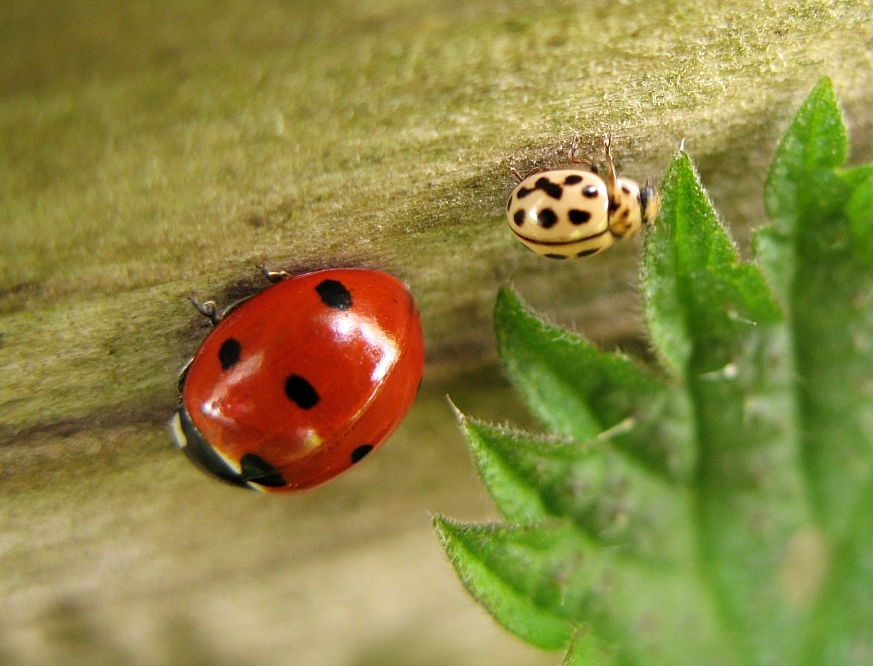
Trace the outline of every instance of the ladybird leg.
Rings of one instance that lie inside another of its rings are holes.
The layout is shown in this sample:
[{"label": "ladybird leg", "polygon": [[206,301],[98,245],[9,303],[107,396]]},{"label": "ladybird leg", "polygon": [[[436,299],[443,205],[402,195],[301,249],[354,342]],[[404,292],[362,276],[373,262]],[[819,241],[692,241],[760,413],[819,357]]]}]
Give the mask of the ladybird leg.
[{"label": "ladybird leg", "polygon": [[592,160],[585,158],[575,158],[575,157],[570,160],[570,163],[579,165],[583,165],[587,166],[592,173],[597,174],[598,170],[596,164]]},{"label": "ladybird leg", "polygon": [[577,157],[578,145],[578,141],[574,141],[570,148],[569,155],[569,162],[572,164],[577,164],[586,165],[592,173],[597,174],[597,167],[592,160],[585,158],[581,158]]},{"label": "ladybird leg", "polygon": [[515,177],[519,183],[533,175],[539,173],[545,172],[551,170],[547,167],[537,167],[533,169],[528,172],[523,176],[511,165],[509,168],[511,172]]},{"label": "ladybird leg", "polygon": [[269,281],[273,283],[277,283],[291,277],[291,274],[286,271],[281,270],[279,271],[274,271],[269,269],[265,266],[260,266],[261,270],[264,275]]},{"label": "ladybird leg", "polygon": [[612,235],[619,237],[612,230],[612,213],[620,208],[621,202],[618,193],[617,173],[610,153],[611,139],[611,135],[607,134],[604,138],[604,149],[607,166],[607,175],[606,179],[607,191],[609,202],[609,215],[608,222]]},{"label": "ladybird leg", "polygon": [[177,377],[177,383],[179,395],[180,403],[181,401],[181,395],[188,372],[192,362],[193,362],[193,358],[189,359],[179,371]]},{"label": "ladybird leg", "polygon": [[201,303],[192,297],[188,296],[189,300],[195,309],[202,315],[208,318],[211,322],[213,326],[217,325],[221,320],[221,316],[214,301],[208,301]]},{"label": "ladybird leg", "polygon": [[604,149],[607,168],[607,175],[606,179],[607,193],[609,201],[609,211],[608,224],[611,234],[617,238],[624,239],[623,234],[617,234],[612,228],[612,213],[620,208],[621,204],[620,198],[618,194],[619,190],[616,170],[612,159],[610,150],[611,144],[611,135],[607,134],[604,138]]},{"label": "ladybird leg", "polygon": [[272,270],[267,267],[266,263],[262,263],[257,265],[264,276],[272,283],[277,283],[290,277],[292,275],[286,271],[281,270],[277,271]]},{"label": "ladybird leg", "polygon": [[548,167],[541,166],[530,170],[524,177],[525,179],[535,174],[540,173],[546,172],[550,170]]},{"label": "ladybird leg", "polygon": [[617,176],[615,167],[612,159],[610,150],[611,142],[611,135],[607,134],[604,139],[604,149],[607,166],[607,180],[606,182],[610,198],[617,189]]}]

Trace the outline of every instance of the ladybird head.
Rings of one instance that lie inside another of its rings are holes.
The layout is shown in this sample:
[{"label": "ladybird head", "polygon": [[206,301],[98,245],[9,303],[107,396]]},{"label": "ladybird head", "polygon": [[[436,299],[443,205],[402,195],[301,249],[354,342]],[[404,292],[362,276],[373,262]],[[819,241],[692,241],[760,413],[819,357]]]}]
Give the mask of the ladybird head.
[{"label": "ladybird head", "polygon": [[648,224],[652,222],[658,214],[660,209],[660,197],[655,187],[647,183],[645,187],[641,188],[640,193],[640,204],[643,224]]},{"label": "ladybird head", "polygon": [[169,425],[177,445],[194,465],[206,473],[223,482],[249,489],[261,490],[285,487],[287,483],[280,473],[257,455],[249,454],[240,459],[239,469],[235,469],[228,460],[212,447],[191,420],[184,406],[181,405],[171,419]]}]

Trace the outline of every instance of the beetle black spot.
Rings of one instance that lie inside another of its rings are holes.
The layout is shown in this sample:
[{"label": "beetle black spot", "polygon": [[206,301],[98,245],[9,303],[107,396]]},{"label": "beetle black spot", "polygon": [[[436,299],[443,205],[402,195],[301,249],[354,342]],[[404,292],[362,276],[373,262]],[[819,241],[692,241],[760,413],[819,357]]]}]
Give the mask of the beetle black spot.
[{"label": "beetle black spot", "polygon": [[624,193],[629,195],[631,193],[630,188],[626,185],[622,185],[622,188],[621,188]]},{"label": "beetle black spot", "polygon": [[558,220],[558,216],[549,208],[541,209],[537,214],[537,220],[539,225],[546,229],[550,228],[556,224]]},{"label": "beetle black spot", "polygon": [[316,286],[316,290],[321,298],[322,302],[329,307],[339,310],[348,310],[352,305],[352,298],[350,293],[342,283],[338,281],[328,279],[323,281]]},{"label": "beetle black spot", "polygon": [[287,485],[287,483],[279,471],[266,461],[256,454],[249,453],[244,455],[240,460],[241,470],[241,476],[248,481],[267,487],[281,487]]},{"label": "beetle black spot", "polygon": [[589,212],[576,209],[571,209],[568,214],[571,223],[578,225],[588,222],[590,220],[591,216]]},{"label": "beetle black spot", "polygon": [[357,447],[351,454],[351,460],[352,464],[358,463],[368,455],[373,449],[373,445],[366,444]]},{"label": "beetle black spot", "polygon": [[535,188],[544,191],[550,197],[556,199],[560,199],[562,195],[563,189],[560,185],[552,182],[546,177],[540,177],[535,184]]},{"label": "beetle black spot", "polygon": [[235,338],[229,338],[222,343],[218,353],[218,358],[223,370],[228,370],[234,366],[239,360],[241,351],[241,344]]},{"label": "beetle black spot", "polygon": [[521,199],[525,197],[535,190],[524,187],[519,187],[516,193],[516,198]]},{"label": "beetle black spot", "polygon": [[582,188],[582,193],[584,197],[590,198],[594,198],[598,196],[599,191],[596,185],[591,184]]},{"label": "beetle black spot", "polygon": [[513,214],[513,219],[516,225],[521,226],[525,219],[526,215],[526,211],[524,209],[520,209]]},{"label": "beetle black spot", "polygon": [[560,260],[569,258],[568,256],[560,254],[549,253],[544,255],[545,257]]},{"label": "beetle black spot", "polygon": [[615,200],[611,200],[609,206],[609,211],[613,212],[619,209],[620,205],[621,205],[619,201]]},{"label": "beetle black spot", "polygon": [[566,177],[564,181],[564,185],[571,185],[576,184],[582,181],[583,177],[577,174],[573,174]]},{"label": "beetle black spot", "polygon": [[294,402],[302,409],[307,410],[312,408],[320,401],[320,397],[312,385],[305,379],[298,375],[292,375],[287,378],[285,385],[285,392],[288,398]]},{"label": "beetle black spot", "polygon": [[575,256],[579,257],[583,257],[591,255],[597,253],[599,250],[599,248],[594,248],[590,249],[587,249],[580,252]]}]

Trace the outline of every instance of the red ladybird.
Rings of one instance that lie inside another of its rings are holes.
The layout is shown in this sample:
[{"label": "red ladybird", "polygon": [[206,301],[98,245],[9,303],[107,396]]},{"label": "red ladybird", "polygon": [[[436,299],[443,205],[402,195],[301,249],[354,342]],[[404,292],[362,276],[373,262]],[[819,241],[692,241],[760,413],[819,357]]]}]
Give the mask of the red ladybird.
[{"label": "red ladybird", "polygon": [[[419,315],[412,296],[404,284],[389,274],[369,269],[332,269],[287,278],[228,311],[208,335],[180,379],[180,402],[170,425],[178,445],[198,467],[226,482],[269,492],[296,492],[317,486],[339,475],[379,447],[398,427],[414,400],[423,373],[424,349]],[[213,303],[200,310],[217,321]]]}]

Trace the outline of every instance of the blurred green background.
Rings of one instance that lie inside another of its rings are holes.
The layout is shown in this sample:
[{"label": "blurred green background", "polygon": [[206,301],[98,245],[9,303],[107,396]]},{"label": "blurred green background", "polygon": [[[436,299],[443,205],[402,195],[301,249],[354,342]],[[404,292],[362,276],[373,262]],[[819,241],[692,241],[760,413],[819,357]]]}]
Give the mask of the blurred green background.
[{"label": "blurred green background", "polygon": [[[530,423],[496,364],[489,314],[498,285],[511,279],[534,306],[611,348],[646,356],[635,288],[638,241],[580,262],[545,262],[515,243],[504,228],[502,208],[513,183],[507,166],[558,165],[573,140],[594,157],[607,131],[622,175],[656,180],[682,139],[743,248],[748,230],[763,221],[761,186],[776,140],[817,78],[831,75],[851,127],[855,163],[873,158],[873,25],[870,2],[632,1],[217,1],[5,0],[0,6],[0,648],[1,664],[289,664],[309,666],[559,664],[561,655],[540,653],[501,631],[461,590],[429,526],[432,512],[479,521],[496,515],[476,478],[444,396],[449,393],[462,410],[485,418]],[[230,302],[263,286],[256,267],[260,262],[291,270],[362,264],[394,272],[408,282],[420,302],[428,345],[428,367],[421,397],[392,443],[355,472],[304,496],[258,497],[211,482],[174,451],[164,425],[174,406],[175,373],[206,331],[185,300],[188,294]]]}]

